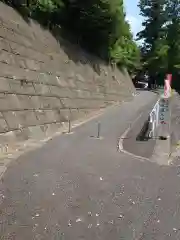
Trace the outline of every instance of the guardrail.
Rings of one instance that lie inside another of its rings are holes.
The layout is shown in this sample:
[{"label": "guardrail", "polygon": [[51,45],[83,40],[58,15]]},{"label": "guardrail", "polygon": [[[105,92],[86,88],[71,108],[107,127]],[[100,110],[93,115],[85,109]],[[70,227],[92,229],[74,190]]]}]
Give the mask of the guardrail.
[{"label": "guardrail", "polygon": [[155,138],[157,137],[161,139],[167,139],[170,135],[170,128],[171,118],[170,99],[172,98],[167,98],[162,95],[156,103],[149,115],[149,138]]},{"label": "guardrail", "polygon": [[160,104],[159,106],[160,98],[156,103],[151,112],[150,111],[149,120],[149,138],[153,138],[157,137],[158,132],[159,120],[159,114]]}]

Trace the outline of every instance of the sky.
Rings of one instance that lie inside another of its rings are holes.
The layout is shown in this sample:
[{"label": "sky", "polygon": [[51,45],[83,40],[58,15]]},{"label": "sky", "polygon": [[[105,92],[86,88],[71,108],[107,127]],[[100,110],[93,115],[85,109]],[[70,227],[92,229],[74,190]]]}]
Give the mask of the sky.
[{"label": "sky", "polygon": [[140,0],[124,0],[125,7],[126,13],[126,17],[129,22],[131,26],[132,33],[133,33],[135,39],[137,33],[141,30],[142,17],[140,16],[139,9],[137,5],[139,1]]}]

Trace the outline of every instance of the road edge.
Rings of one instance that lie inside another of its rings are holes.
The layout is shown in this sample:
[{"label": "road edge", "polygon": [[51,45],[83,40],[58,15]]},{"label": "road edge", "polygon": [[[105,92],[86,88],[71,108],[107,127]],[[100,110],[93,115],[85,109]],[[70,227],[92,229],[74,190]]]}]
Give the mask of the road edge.
[{"label": "road edge", "polygon": [[124,149],[123,144],[124,140],[135,123],[141,118],[142,114],[141,112],[137,117],[130,125],[121,136],[118,141],[118,151],[133,157],[136,158],[137,158],[142,161],[152,161],[148,158],[137,155],[134,154]]}]

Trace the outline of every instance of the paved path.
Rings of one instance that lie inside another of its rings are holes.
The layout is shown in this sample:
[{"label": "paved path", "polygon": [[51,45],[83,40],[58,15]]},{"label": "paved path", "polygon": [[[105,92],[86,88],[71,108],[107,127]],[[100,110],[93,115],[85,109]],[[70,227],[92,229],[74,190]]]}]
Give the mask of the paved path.
[{"label": "paved path", "polygon": [[[9,167],[0,186],[0,240],[7,240],[87,240],[97,239],[104,240],[143,240],[180,239],[180,179],[177,173],[176,168],[158,165],[149,161],[143,161],[117,151],[117,143],[120,136],[134,119],[151,104],[155,101],[155,96],[151,93],[143,92],[130,103],[125,103],[120,107],[113,107],[101,116],[75,129],[73,134],[60,136],[50,141],[43,147],[22,156]],[[101,139],[95,139],[96,133],[97,121],[101,121]]]}]

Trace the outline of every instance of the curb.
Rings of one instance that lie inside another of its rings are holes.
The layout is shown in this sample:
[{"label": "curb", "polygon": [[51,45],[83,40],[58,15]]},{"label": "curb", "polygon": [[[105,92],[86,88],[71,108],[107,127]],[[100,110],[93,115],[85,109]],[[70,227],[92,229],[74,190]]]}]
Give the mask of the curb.
[{"label": "curb", "polygon": [[138,159],[142,161],[151,161],[149,160],[151,159],[140,156],[134,154],[130,152],[125,150],[123,146],[124,139],[125,139],[128,133],[136,122],[141,118],[142,114],[142,112],[131,124],[125,131],[121,136],[119,139],[118,146],[118,151],[133,157]]}]

